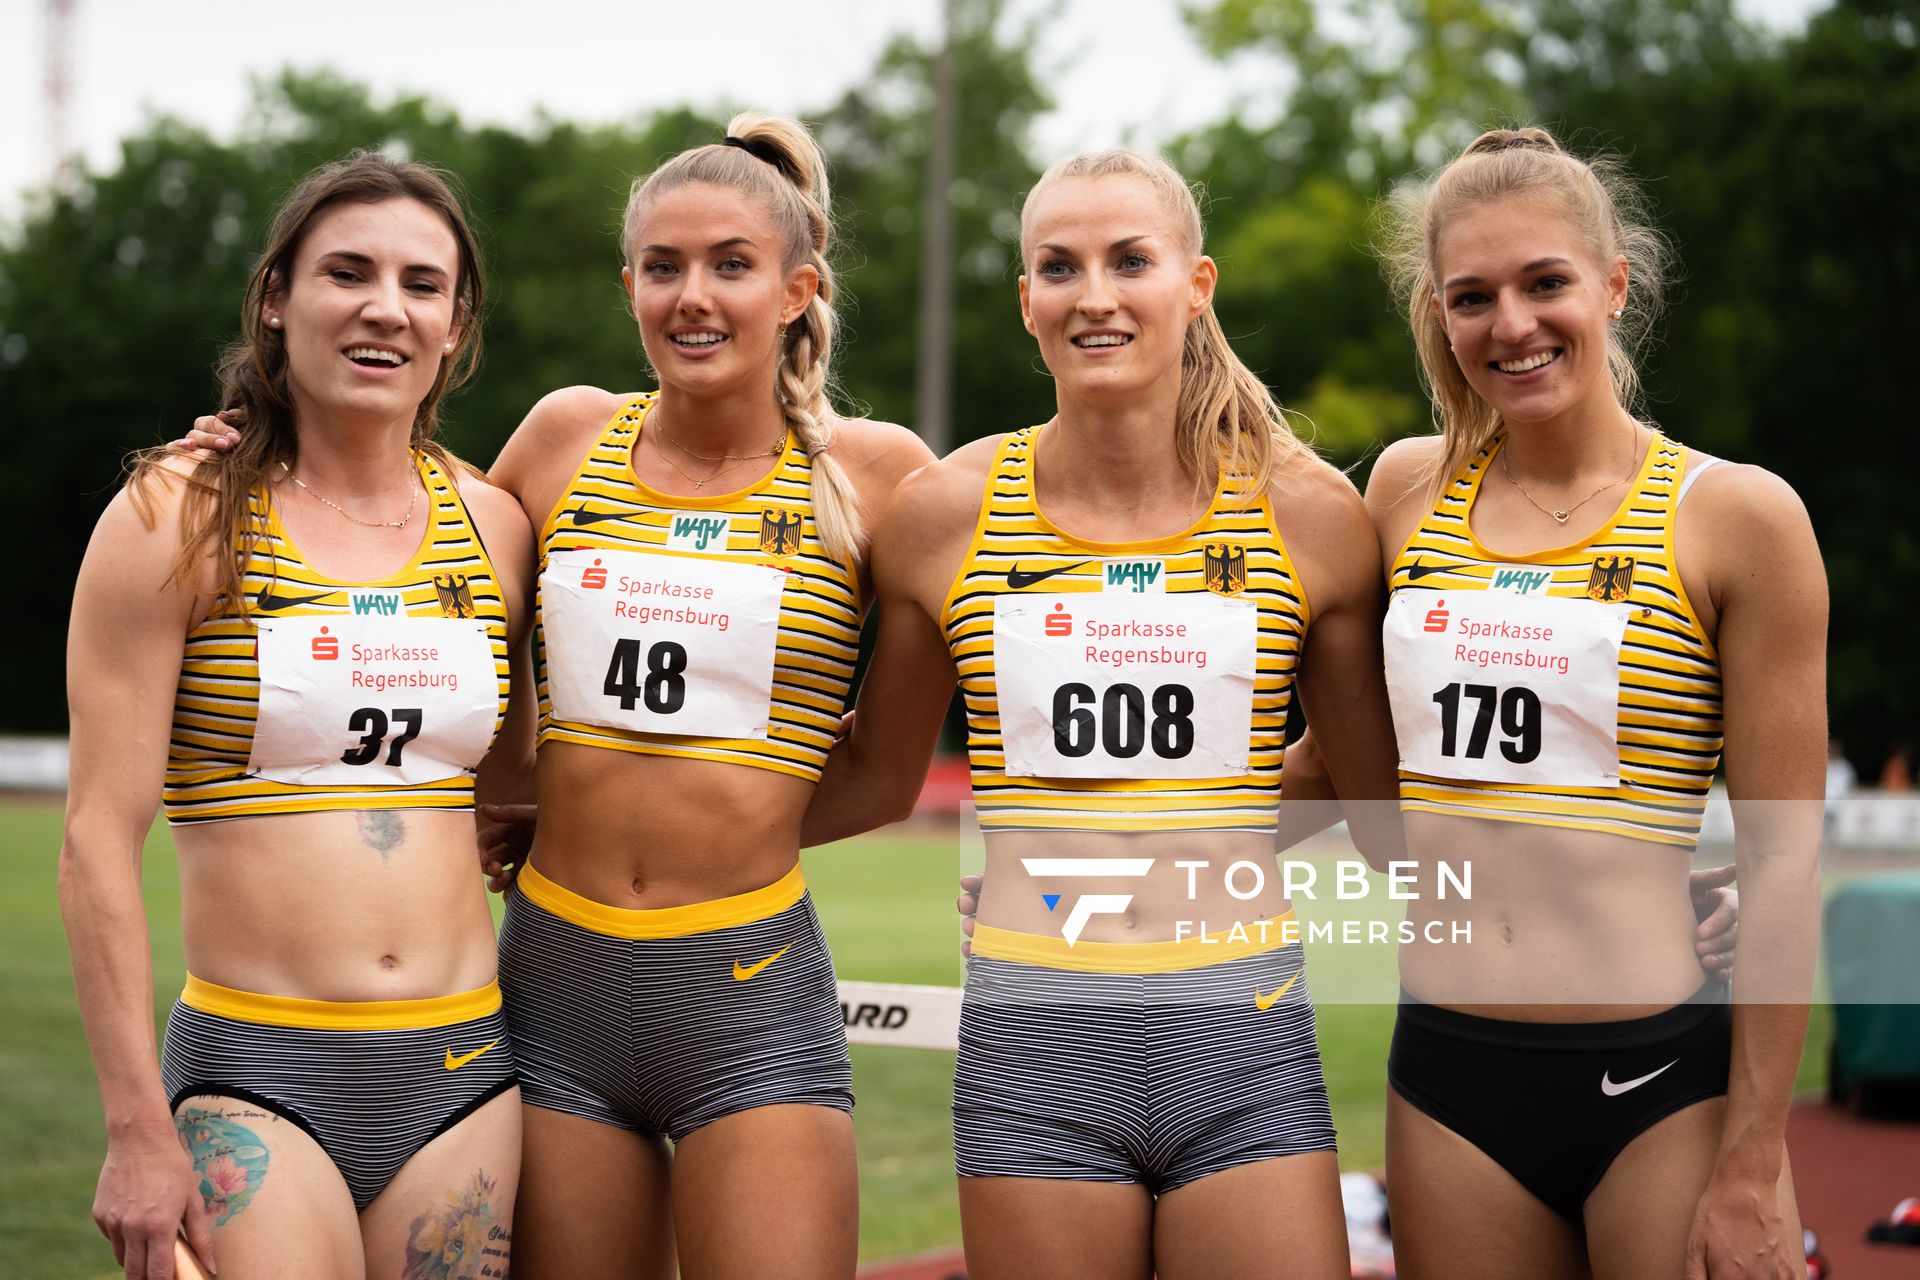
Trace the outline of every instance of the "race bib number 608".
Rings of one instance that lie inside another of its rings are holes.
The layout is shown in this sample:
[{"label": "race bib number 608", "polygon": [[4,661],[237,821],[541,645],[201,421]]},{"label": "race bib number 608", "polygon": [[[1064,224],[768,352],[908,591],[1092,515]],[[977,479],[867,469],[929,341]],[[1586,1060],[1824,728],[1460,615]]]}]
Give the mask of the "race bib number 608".
[{"label": "race bib number 608", "polygon": [[1080,594],[1003,596],[995,601],[995,681],[1008,776],[1147,780],[1241,776],[1247,773],[1257,638],[1257,606],[1251,601],[1195,594],[1169,596]]}]

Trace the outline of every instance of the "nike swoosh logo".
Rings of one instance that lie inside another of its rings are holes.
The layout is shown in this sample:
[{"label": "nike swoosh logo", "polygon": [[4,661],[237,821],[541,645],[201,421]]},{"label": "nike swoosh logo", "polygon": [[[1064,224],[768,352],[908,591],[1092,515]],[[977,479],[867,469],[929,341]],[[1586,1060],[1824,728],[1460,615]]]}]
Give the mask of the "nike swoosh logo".
[{"label": "nike swoosh logo", "polygon": [[1025,588],[1046,579],[1082,566],[1090,561],[1083,561],[1038,572],[1022,572],[1017,563],[1007,572],[1007,583],[1009,588],[1017,590]]},{"label": "nike swoosh logo", "polygon": [[318,602],[326,598],[334,592],[324,592],[316,595],[300,596],[285,596],[274,594],[267,586],[263,586],[256,592],[255,605],[261,611],[270,611]]},{"label": "nike swoosh logo", "polygon": [[640,513],[616,511],[610,512],[588,512],[580,507],[567,511],[575,527],[584,527],[611,520],[629,520],[637,517]]},{"label": "nike swoosh logo", "polygon": [[446,1050],[445,1069],[449,1071],[454,1071],[474,1060],[498,1045],[499,1041],[495,1040],[480,1048],[463,1055],[456,1056],[450,1048]]},{"label": "nike swoosh logo", "polygon": [[1610,1072],[1603,1072],[1601,1091],[1607,1096],[1619,1096],[1651,1080],[1677,1064],[1677,1058],[1659,1069],[1632,1080],[1616,1083],[1610,1081]]},{"label": "nike swoosh logo", "polygon": [[791,949],[791,944],[752,966],[744,966],[736,960],[733,965],[733,976],[736,981],[746,981],[759,974]]},{"label": "nike swoosh logo", "polygon": [[1409,581],[1416,581],[1423,577],[1436,572],[1445,572],[1450,567],[1445,565],[1426,565],[1416,562],[1407,568],[1407,577]]},{"label": "nike swoosh logo", "polygon": [[1254,1001],[1257,1009],[1263,1011],[1270,1009],[1298,980],[1301,974],[1297,973],[1293,977],[1269,995],[1262,996],[1256,987]]}]

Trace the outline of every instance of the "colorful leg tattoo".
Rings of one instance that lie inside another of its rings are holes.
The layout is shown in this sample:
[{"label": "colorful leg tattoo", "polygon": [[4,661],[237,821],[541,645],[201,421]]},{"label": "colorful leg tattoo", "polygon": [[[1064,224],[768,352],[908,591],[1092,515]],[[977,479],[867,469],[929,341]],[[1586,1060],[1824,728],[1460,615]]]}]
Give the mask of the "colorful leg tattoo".
[{"label": "colorful leg tattoo", "polygon": [[497,1181],[489,1178],[479,1170],[466,1186],[448,1191],[441,1205],[416,1218],[411,1225],[401,1280],[487,1280],[508,1275],[511,1236],[508,1223],[502,1221],[493,1199]]},{"label": "colorful leg tattoo", "polygon": [[190,1107],[175,1117],[176,1128],[200,1178],[200,1191],[207,1211],[215,1216],[215,1228],[223,1226],[251,1203],[267,1176],[271,1152],[248,1124],[271,1124],[275,1118],[258,1110],[242,1110],[227,1114]]}]

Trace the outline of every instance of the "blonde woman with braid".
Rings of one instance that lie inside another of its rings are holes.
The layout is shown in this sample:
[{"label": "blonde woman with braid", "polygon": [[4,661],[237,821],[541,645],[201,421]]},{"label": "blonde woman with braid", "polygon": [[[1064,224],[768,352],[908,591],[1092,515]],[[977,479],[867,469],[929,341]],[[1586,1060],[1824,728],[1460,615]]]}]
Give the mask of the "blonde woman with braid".
[{"label": "blonde woman with braid", "polygon": [[930,456],[904,428],[838,416],[826,396],[835,329],[827,178],[818,148],[797,123],[743,114],[722,142],[683,152],[634,185],[622,228],[623,278],[659,390],[635,395],[574,386],[542,399],[503,451],[492,473],[538,524],[541,561],[534,650],[539,677],[538,838],[510,899],[501,945],[502,976],[528,1104],[515,1271],[534,1280],[674,1274],[690,1278],[852,1275],[857,1221],[850,1069],[831,962],[798,866],[800,824],[844,709],[866,603],[863,510],[877,510],[896,481]]},{"label": "blonde woman with braid", "polygon": [[[1415,858],[1473,859],[1472,902],[1413,901],[1409,919],[1470,923],[1472,945],[1401,950],[1404,993],[1389,1063],[1388,1180],[1399,1274],[1411,1280],[1458,1275],[1463,1257],[1484,1276],[1704,1277],[1805,1275],[1783,1134],[1811,985],[1825,743],[1825,575],[1805,509],[1782,479],[1691,450],[1632,414],[1637,388],[1631,354],[1659,302],[1664,244],[1637,216],[1633,190],[1615,165],[1570,157],[1543,129],[1493,130],[1398,204],[1397,272],[1441,433],[1392,445],[1375,465],[1367,493],[1391,592],[1384,638],[1408,842]],[[1701,986],[1686,881],[1711,778],[1724,757],[1745,915],[1736,949],[1740,1002],[1716,979]]]},{"label": "blonde woman with braid", "polygon": [[[1022,214],[1021,314],[1055,380],[1058,410],[1050,422],[970,444],[904,483],[877,529],[873,562],[881,630],[851,735],[829,762],[804,838],[830,840],[888,819],[911,800],[956,676],[966,704],[975,803],[986,838],[987,871],[961,1021],[953,1116],[968,1271],[977,1280],[1018,1278],[1344,1277],[1348,1272],[1333,1131],[1290,905],[1273,870],[1287,707],[1296,693],[1323,731],[1321,752],[1344,796],[1391,797],[1392,753],[1380,678],[1378,573],[1360,494],[1292,434],[1266,388],[1230,349],[1211,309],[1216,275],[1192,192],[1162,158],[1112,150],[1056,163],[1028,195]],[[1391,806],[1374,806],[1354,823],[1364,849],[1391,854],[1399,834]],[[1264,889],[1241,901],[1224,873],[1237,860],[1267,865]]]},{"label": "blonde woman with braid", "polygon": [[520,1278],[683,1277],[851,1276],[858,1240],[850,1068],[831,961],[797,862],[800,823],[843,711],[867,595],[862,518],[928,451],[903,428],[838,416],[826,396],[835,325],[827,179],[821,154],[802,126],[749,114],[733,119],[725,141],[684,152],[634,184],[623,224],[624,281],[658,390],[635,394],[573,386],[542,399],[508,443],[491,473],[537,524],[541,562],[534,645],[539,684],[538,837],[509,899],[500,963],[527,1107],[514,1271]]}]

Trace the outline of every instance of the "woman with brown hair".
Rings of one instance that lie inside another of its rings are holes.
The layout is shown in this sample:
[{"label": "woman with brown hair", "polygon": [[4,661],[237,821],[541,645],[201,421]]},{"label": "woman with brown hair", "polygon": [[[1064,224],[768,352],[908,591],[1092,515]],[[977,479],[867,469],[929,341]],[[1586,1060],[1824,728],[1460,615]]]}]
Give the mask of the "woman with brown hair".
[{"label": "woman with brown hair", "polygon": [[[475,776],[505,715],[512,637],[524,626],[531,554],[528,526],[515,504],[433,442],[441,397],[472,368],[484,295],[475,240],[443,174],[366,152],[308,175],[279,208],[241,309],[242,334],[222,364],[225,399],[253,424],[238,448],[196,461],[158,450],[144,455],[96,528],[76,588],[69,648],[72,766],[60,885],[78,993],[105,1105],[109,1147],[93,1212],[129,1277],[171,1277],[177,1231],[224,1276],[373,1276],[505,1272],[519,1153],[519,1103],[495,970],[492,924],[470,849]],[[151,977],[139,871],[142,844],[162,795],[179,853],[187,982],[154,1060]]]}]

